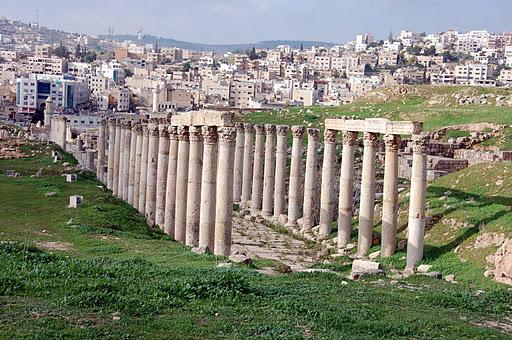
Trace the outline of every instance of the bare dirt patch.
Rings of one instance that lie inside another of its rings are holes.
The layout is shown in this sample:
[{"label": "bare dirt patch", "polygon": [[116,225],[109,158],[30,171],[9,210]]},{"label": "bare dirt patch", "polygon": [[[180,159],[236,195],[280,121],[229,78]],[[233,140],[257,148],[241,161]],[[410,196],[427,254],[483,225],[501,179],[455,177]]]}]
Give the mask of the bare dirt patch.
[{"label": "bare dirt patch", "polygon": [[42,248],[46,250],[55,251],[68,251],[73,249],[73,245],[70,243],[65,242],[49,241],[38,241],[34,242],[35,245]]}]

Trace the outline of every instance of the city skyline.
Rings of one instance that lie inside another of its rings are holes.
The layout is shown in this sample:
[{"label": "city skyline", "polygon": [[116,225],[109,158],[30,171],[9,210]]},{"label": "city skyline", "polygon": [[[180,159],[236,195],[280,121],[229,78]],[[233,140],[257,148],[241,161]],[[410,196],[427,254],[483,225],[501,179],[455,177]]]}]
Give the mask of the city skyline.
[{"label": "city skyline", "polygon": [[[38,20],[41,26],[73,32],[87,33],[93,35],[106,34],[111,26],[116,34],[135,34],[141,26],[145,34],[201,43],[220,44],[247,43],[265,40],[312,40],[339,43],[354,39],[357,33],[371,32],[379,39],[385,39],[391,31],[396,35],[403,29],[421,32],[439,32],[452,28],[462,31],[485,29],[494,32],[507,31],[507,15],[512,9],[512,4],[502,0],[493,0],[493,11],[488,10],[489,1],[469,0],[464,3],[464,11],[460,10],[460,1],[428,0],[424,1],[388,0],[337,1],[329,0],[312,1],[302,0],[248,1],[219,0],[214,3],[202,0],[185,3],[174,1],[153,0],[142,8],[134,1],[113,0],[107,3],[96,0],[86,2],[69,1],[63,9],[62,2],[55,0],[47,1],[44,6],[34,0],[28,0],[21,3],[4,3],[2,16],[27,22]],[[115,17],[123,19],[114,21]]]}]

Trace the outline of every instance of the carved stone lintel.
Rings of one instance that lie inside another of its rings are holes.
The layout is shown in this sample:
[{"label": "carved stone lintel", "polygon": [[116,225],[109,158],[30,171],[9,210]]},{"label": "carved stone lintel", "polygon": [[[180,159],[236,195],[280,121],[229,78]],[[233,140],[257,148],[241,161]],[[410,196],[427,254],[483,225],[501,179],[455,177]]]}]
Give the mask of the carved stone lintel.
[{"label": "carved stone lintel", "polygon": [[244,123],[244,125],[245,133],[251,134],[249,133],[254,133],[254,124],[250,123]]},{"label": "carved stone lintel", "polygon": [[307,130],[308,138],[317,141],[319,139],[320,131],[319,129],[312,128],[308,128]]},{"label": "carved stone lintel", "polygon": [[277,134],[281,136],[285,136],[287,135],[289,131],[289,127],[286,125],[278,125],[276,128]]},{"label": "carved stone lintel", "polygon": [[395,135],[387,134],[384,136],[385,148],[386,146],[386,151],[392,151],[396,152],[399,149],[401,140],[400,135]]},{"label": "carved stone lintel", "polygon": [[351,146],[355,146],[357,142],[357,132],[350,131],[347,131],[343,132],[343,145]]},{"label": "carved stone lintel", "polygon": [[303,137],[303,136],[305,132],[305,127],[301,125],[294,125],[296,126],[292,126],[291,130],[294,138],[299,138]]},{"label": "carved stone lintel", "polygon": [[173,141],[177,141],[179,140],[178,135],[178,127],[176,126],[168,126],[168,131],[170,140]]},{"label": "carved stone lintel", "polygon": [[265,127],[266,134],[271,136],[276,134],[276,132],[277,130],[275,125],[271,124],[266,124]]},{"label": "carved stone lintel", "polygon": [[221,127],[219,131],[219,142],[221,145],[225,145],[230,146],[234,145],[236,138],[236,132],[235,128],[227,127]]},{"label": "carved stone lintel", "polygon": [[413,148],[413,153],[420,154],[424,154],[427,152],[427,148],[430,141],[430,139],[428,135],[413,135],[412,137],[413,145],[412,150]]},{"label": "carved stone lintel", "polygon": [[218,141],[218,136],[217,127],[215,126],[203,126],[202,129],[204,144],[208,144],[212,145],[217,143]]},{"label": "carved stone lintel", "polygon": [[363,142],[365,147],[377,147],[377,146],[379,142],[378,134],[374,133],[366,132],[364,133]]},{"label": "carved stone lintel", "polygon": [[188,142],[189,140],[189,130],[188,126],[179,126],[178,129],[178,140],[184,142]]},{"label": "carved stone lintel", "polygon": [[265,133],[265,126],[261,124],[255,124],[254,127],[257,135],[264,135]]},{"label": "carved stone lintel", "polygon": [[326,129],[324,133],[324,142],[329,144],[333,144],[336,143],[337,132],[336,130]]}]

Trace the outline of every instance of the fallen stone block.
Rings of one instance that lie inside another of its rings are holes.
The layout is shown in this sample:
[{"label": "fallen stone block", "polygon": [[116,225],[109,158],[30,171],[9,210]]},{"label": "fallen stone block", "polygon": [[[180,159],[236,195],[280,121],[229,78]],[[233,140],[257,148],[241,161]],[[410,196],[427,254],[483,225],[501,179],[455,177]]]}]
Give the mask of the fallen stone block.
[{"label": "fallen stone block", "polygon": [[16,170],[6,170],[6,176],[9,177],[15,177],[16,172],[14,171]]},{"label": "fallen stone block", "polygon": [[69,208],[76,208],[83,203],[83,196],[73,195],[74,196],[70,196]]},{"label": "fallen stone block", "polygon": [[66,181],[70,183],[73,182],[74,182],[78,179],[77,178],[76,174],[66,174]]},{"label": "fallen stone block", "polygon": [[430,265],[423,264],[419,266],[418,265],[417,271],[420,273],[427,273],[431,270],[432,266]]},{"label": "fallen stone block", "polygon": [[209,254],[211,253],[208,248],[209,247],[203,246],[201,247],[195,247],[191,249],[192,252],[198,254]]},{"label": "fallen stone block", "polygon": [[350,275],[350,279],[354,280],[358,280],[360,278],[364,276],[375,275],[381,274],[383,272],[380,268],[380,263],[377,262],[360,260],[357,259],[352,262],[352,270]]},{"label": "fallen stone block", "polygon": [[233,263],[249,265],[252,264],[252,259],[244,254],[234,254],[229,257],[229,260]]}]

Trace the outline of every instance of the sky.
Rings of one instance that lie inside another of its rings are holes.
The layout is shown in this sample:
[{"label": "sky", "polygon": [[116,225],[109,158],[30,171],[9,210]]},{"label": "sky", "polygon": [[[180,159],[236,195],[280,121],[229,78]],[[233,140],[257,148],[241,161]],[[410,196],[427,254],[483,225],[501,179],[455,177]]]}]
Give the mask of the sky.
[{"label": "sky", "polygon": [[180,0],[1,0],[0,15],[26,22],[35,20],[38,10],[40,25],[70,32],[81,32],[93,35],[106,34],[111,26],[116,34],[135,34],[141,26],[144,33],[179,40],[206,43],[247,43],[265,40],[313,40],[338,43],[354,40],[356,34],[370,32],[380,39],[386,39],[391,31],[395,36],[403,29],[421,32],[441,32],[451,28],[463,31],[478,29],[486,29],[492,32],[512,31],[512,0]]}]

